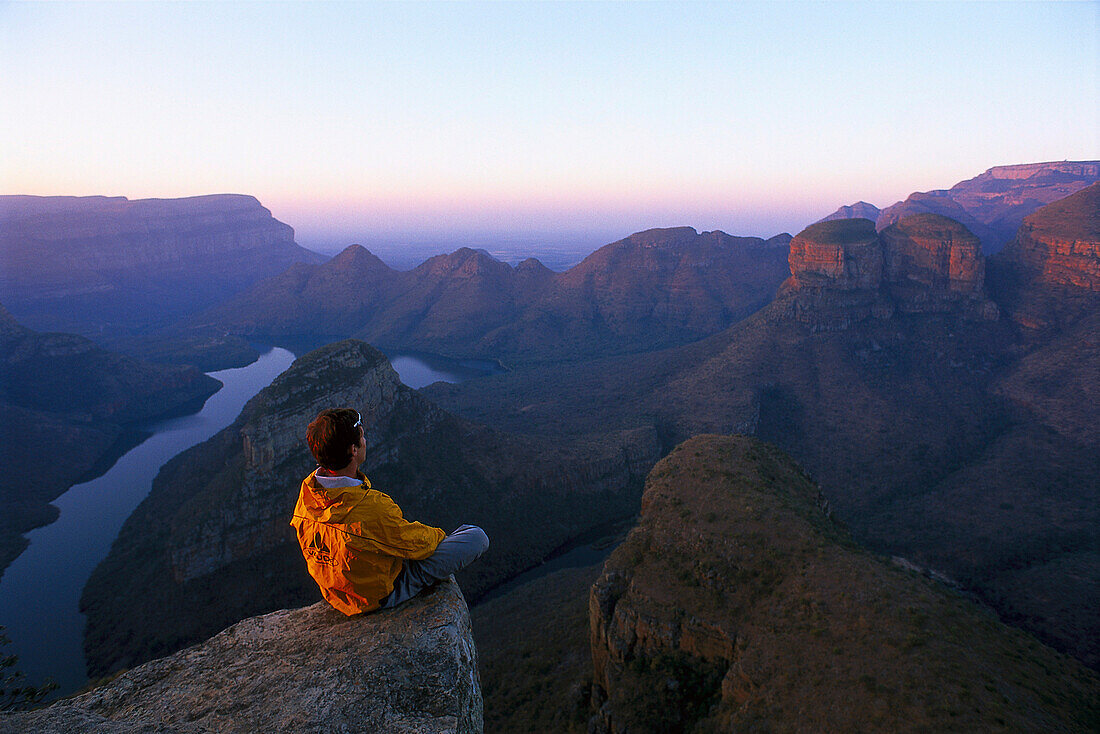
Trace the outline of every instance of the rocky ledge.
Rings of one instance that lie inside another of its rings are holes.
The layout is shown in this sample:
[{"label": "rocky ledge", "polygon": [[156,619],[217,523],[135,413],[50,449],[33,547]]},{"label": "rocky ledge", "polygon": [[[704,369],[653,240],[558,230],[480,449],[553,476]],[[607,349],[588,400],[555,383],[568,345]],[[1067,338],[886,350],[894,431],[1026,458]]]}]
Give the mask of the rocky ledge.
[{"label": "rocky ledge", "polygon": [[374,734],[412,734],[482,732],[483,724],[482,698],[468,608],[458,585],[452,580],[396,609],[348,618],[322,602],[301,609],[278,611],[239,622],[205,642],[138,667],[89,692],[59,702],[45,709],[0,717],[0,733],[33,731],[47,733],[106,732],[370,732]]}]

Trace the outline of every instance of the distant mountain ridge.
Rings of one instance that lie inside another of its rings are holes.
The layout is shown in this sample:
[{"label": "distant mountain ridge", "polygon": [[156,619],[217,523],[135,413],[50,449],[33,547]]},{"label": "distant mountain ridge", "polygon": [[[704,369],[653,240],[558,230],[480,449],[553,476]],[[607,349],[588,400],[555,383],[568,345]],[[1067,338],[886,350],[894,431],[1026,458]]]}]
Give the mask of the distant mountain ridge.
[{"label": "distant mountain ridge", "polygon": [[481,251],[465,248],[427,260],[410,272],[395,271],[360,246],[352,246],[322,266],[299,265],[193,320],[194,325],[238,334],[272,336],[306,334],[351,335],[377,345],[471,357],[550,361],[655,349],[696,340],[729,326],[768,302],[787,273],[784,235],[767,240],[684,228],[647,230],[603,247],[566,272],[555,273],[531,258],[513,268]]},{"label": "distant mountain ridge", "polygon": [[186,198],[129,200],[124,197],[60,197],[0,196],[0,297],[15,314],[35,328],[93,333],[103,331],[122,332],[167,323],[174,317],[209,306],[263,278],[280,272],[294,262],[322,262],[325,258],[295,244],[293,229],[275,218],[252,196],[221,194]]},{"label": "distant mountain ridge", "polygon": [[958,183],[949,189],[913,193],[905,200],[884,209],[876,220],[876,227],[881,230],[908,215],[919,213],[937,213],[959,221],[979,237],[987,254],[999,251],[1015,234],[1025,217],[1041,207],[1066,197],[1087,186],[1100,180],[1100,161],[1057,161],[994,167],[975,177]]}]

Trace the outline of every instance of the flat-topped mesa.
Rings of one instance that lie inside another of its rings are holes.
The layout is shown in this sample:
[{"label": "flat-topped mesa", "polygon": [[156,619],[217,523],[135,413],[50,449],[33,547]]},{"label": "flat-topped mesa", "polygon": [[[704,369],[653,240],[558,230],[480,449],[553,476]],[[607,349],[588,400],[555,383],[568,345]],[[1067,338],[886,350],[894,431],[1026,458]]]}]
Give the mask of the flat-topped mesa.
[{"label": "flat-topped mesa", "polygon": [[451,579],[395,609],[347,618],[324,602],[300,609],[279,611],[240,621],[207,641],[128,671],[104,685],[41,710],[0,717],[0,733],[31,731],[67,733],[157,731],[198,732],[340,732],[470,734],[483,731],[483,704],[468,608],[458,585]]},{"label": "flat-topped mesa", "polygon": [[780,295],[785,296],[786,314],[796,320],[811,324],[815,329],[842,329],[869,317],[888,318],[893,311],[881,292],[884,260],[883,248],[872,221],[858,218],[830,220],[812,224],[791,240],[788,259],[791,275],[780,289]]},{"label": "flat-topped mesa", "polygon": [[909,216],[883,230],[879,235],[884,244],[885,258],[884,276],[892,300],[900,311],[912,313],[953,311],[961,308],[975,310],[984,318],[997,318],[996,306],[984,297],[985,263],[979,239],[959,222],[940,215],[927,213]]},{"label": "flat-topped mesa", "polygon": [[866,219],[847,219],[821,222],[808,227],[791,240],[789,258],[792,276],[799,287],[817,287],[835,290],[864,290],[877,288],[881,281],[883,264],[882,247],[878,240],[873,222]]},{"label": "flat-topped mesa", "polygon": [[1005,247],[1005,257],[1023,272],[1026,278],[1035,284],[1068,287],[1100,294],[1100,183],[1095,183],[1079,192],[1039,209],[1024,219],[1015,239]]},{"label": "flat-topped mesa", "polygon": [[787,316],[822,329],[842,329],[869,317],[888,318],[896,311],[907,313],[960,313],[979,318],[996,319],[998,309],[984,297],[984,260],[979,239],[960,223],[943,216],[928,213],[910,216],[878,234],[870,219],[832,219],[810,225],[791,241],[789,260],[791,275],[781,290]]}]

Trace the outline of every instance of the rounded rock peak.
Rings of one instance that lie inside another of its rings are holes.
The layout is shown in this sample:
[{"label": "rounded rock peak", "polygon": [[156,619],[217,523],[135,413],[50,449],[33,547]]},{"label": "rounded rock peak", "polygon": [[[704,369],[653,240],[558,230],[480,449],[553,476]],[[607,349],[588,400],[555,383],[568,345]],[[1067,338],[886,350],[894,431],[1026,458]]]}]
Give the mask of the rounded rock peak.
[{"label": "rounded rock peak", "polygon": [[943,215],[932,213],[918,213],[904,217],[883,231],[883,236],[888,236],[888,232],[895,232],[911,236],[926,237],[960,242],[965,241],[972,241],[976,245],[980,244],[977,236],[961,223]]},{"label": "rounded rock peak", "polygon": [[874,241],[876,237],[875,223],[868,219],[857,218],[853,219],[841,219],[824,221],[809,225],[793,239],[807,241],[820,244],[840,245],[864,243]]}]

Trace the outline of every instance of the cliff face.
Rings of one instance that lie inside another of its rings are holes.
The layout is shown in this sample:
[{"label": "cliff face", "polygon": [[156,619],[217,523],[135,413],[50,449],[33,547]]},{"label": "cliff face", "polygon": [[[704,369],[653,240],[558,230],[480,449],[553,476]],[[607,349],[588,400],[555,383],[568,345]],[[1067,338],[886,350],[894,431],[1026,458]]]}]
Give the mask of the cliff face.
[{"label": "cliff face", "polygon": [[467,606],[458,585],[451,580],[397,608],[348,618],[322,602],[300,609],[279,611],[241,621],[205,642],[137,667],[102,686],[39,711],[0,717],[0,732],[130,732],[137,731],[317,733],[337,731],[376,734],[476,734],[483,730],[483,708],[476,652]]},{"label": "cliff face", "polygon": [[322,262],[324,258],[294,244],[292,228],[277,220],[252,196],[216,195],[179,199],[128,200],[124,198],[0,196],[0,292],[14,312],[41,328],[88,331],[98,326],[120,328],[144,324],[152,316],[142,313],[143,304],[155,302],[157,315],[174,315],[207,306],[264,278],[285,270],[292,262]]},{"label": "cliff face", "polygon": [[1042,332],[1069,328],[1084,315],[1095,313],[1100,303],[1100,182],[1061,200],[1039,209],[1025,219],[1016,236],[991,262],[996,295],[1013,320],[1033,335],[1041,336]]},{"label": "cliff face", "polygon": [[1068,286],[1100,294],[1100,183],[1096,183],[1071,196],[1044,207],[1025,219],[1015,238],[1005,249],[1005,258],[1017,264],[1036,285]]},{"label": "cliff face", "polygon": [[958,222],[935,214],[912,215],[876,234],[874,223],[866,219],[836,219],[811,225],[791,241],[789,261],[791,275],[781,291],[787,312],[797,320],[823,328],[848,328],[851,324],[871,317],[887,319],[897,310],[907,313],[955,312],[978,318],[996,319],[997,308],[984,297],[984,261],[977,238]]},{"label": "cliff face", "polygon": [[592,527],[630,513],[646,469],[659,451],[654,435],[627,446],[611,442],[598,446],[512,437],[450,415],[400,383],[385,356],[365,343],[348,340],[308,353],[247,404],[234,425],[169,462],[157,477],[150,495],[129,518],[107,558],[92,575],[81,601],[88,618],[85,647],[91,673],[98,675],[173,651],[246,616],[317,599],[319,592],[307,574],[289,520],[302,480],[315,466],[304,440],[305,425],[324,407],[352,406],[365,416],[368,460],[363,469],[375,487],[391,495],[408,518],[452,530],[463,522],[482,526],[493,540],[490,552],[461,576],[472,596],[536,563],[566,541]]},{"label": "cliff face", "polygon": [[999,622],[970,602],[926,579],[901,560],[893,564],[859,549],[828,515],[819,491],[796,465],[772,447],[745,437],[698,436],[683,444],[655,466],[647,480],[639,523],[606,563],[589,599],[594,678],[592,730],[599,732],[734,731],[918,731],[925,730],[1084,731],[1100,712],[1094,693],[1100,681],[1096,674]]},{"label": "cliff face", "polygon": [[465,249],[431,258],[410,272],[391,271],[359,247],[354,258],[350,249],[326,265],[300,268],[263,283],[195,320],[195,325],[245,334],[276,335],[317,333],[319,329],[363,339],[374,344],[462,356],[532,362],[545,362],[661,348],[700,339],[726,327],[767,303],[786,274],[784,239],[735,238],[720,232],[699,233],[687,227],[646,231],[605,246],[568,271],[556,274],[532,259],[513,268],[480,251]]},{"label": "cliff face", "polygon": [[1013,237],[1024,218],[1040,207],[1068,196],[1100,179],[1100,161],[1065,161],[995,167],[976,177],[959,183],[949,189],[915,193],[905,200],[883,210],[876,220],[877,229],[881,230],[912,214],[933,213],[949,217],[960,222],[980,238],[984,253],[998,252]]}]

